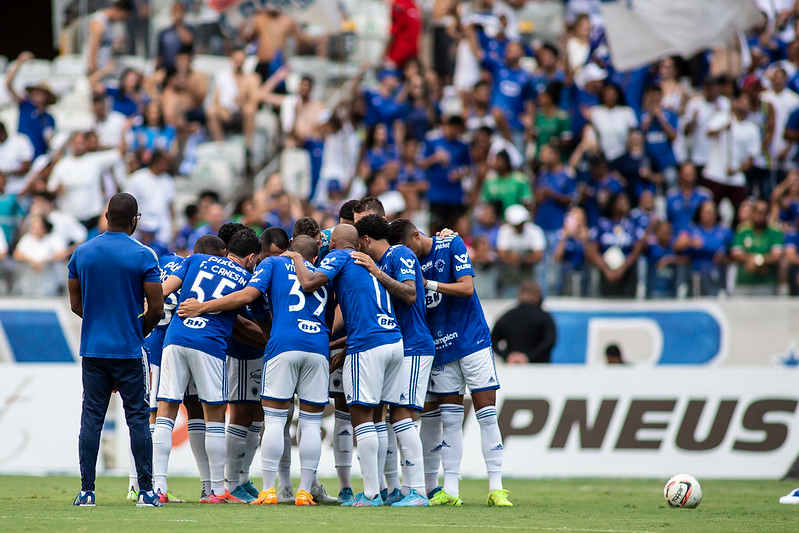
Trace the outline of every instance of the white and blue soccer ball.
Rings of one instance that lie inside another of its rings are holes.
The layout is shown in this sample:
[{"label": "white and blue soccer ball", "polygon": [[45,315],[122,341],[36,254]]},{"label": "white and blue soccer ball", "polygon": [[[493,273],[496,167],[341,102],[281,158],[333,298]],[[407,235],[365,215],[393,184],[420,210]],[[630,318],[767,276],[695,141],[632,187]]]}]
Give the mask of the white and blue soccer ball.
[{"label": "white and blue soccer ball", "polygon": [[702,492],[700,484],[694,476],[687,474],[678,474],[669,479],[664,488],[664,498],[670,507],[683,508],[696,508],[702,500]]}]

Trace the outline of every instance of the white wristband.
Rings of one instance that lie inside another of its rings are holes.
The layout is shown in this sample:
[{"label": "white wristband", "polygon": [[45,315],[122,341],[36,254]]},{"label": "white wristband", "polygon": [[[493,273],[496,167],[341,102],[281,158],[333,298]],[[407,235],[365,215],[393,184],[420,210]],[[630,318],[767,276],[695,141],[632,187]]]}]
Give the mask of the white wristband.
[{"label": "white wristband", "polygon": [[438,286],[438,282],[428,280],[426,287],[428,290],[432,290],[433,292],[437,292]]}]

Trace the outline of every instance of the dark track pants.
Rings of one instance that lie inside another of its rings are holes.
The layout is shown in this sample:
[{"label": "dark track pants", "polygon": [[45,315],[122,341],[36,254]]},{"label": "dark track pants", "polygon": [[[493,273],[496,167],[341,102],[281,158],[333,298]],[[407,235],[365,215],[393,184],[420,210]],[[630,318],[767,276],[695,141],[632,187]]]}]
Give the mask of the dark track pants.
[{"label": "dark track pants", "polygon": [[114,359],[83,357],[82,363],[83,400],[79,441],[79,454],[82,490],[86,491],[95,489],[96,467],[102,429],[112,392],[115,388],[121,396],[130,436],[131,447],[137,471],[140,490],[148,491],[152,489],[152,440],[149,428],[149,376],[146,359]]}]

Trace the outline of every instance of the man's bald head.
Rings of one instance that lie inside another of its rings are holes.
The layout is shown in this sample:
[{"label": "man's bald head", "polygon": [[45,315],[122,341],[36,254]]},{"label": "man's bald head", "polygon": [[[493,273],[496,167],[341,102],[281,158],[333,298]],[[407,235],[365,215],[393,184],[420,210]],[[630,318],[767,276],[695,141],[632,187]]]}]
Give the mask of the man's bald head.
[{"label": "man's bald head", "polygon": [[318,243],[314,238],[307,235],[298,235],[291,241],[291,250],[298,253],[306,260],[310,262],[313,262],[318,254]]},{"label": "man's bald head", "polygon": [[358,250],[358,232],[355,226],[347,224],[340,224],[335,227],[331,234],[331,249],[349,249]]}]

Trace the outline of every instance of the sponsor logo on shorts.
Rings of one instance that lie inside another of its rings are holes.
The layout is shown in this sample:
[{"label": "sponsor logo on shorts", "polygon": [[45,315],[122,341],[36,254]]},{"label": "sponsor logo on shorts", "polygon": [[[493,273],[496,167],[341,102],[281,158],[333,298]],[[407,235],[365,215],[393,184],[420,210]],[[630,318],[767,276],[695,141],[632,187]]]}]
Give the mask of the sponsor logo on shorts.
[{"label": "sponsor logo on shorts", "polygon": [[319,333],[321,330],[319,323],[310,320],[298,319],[298,328],[303,332],[312,334]]},{"label": "sponsor logo on shorts", "polygon": [[388,315],[384,314],[378,314],[377,317],[377,322],[379,326],[385,329],[390,330],[396,328],[396,322],[394,318]]},{"label": "sponsor logo on shorts", "polygon": [[193,317],[184,319],[184,325],[189,328],[194,329],[201,329],[205,328],[208,322],[208,319],[201,317]]}]

